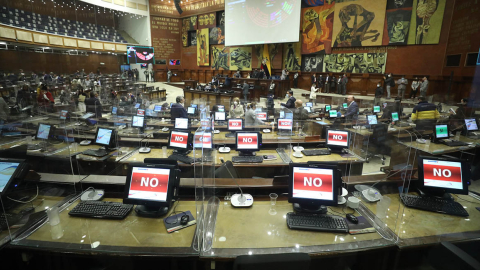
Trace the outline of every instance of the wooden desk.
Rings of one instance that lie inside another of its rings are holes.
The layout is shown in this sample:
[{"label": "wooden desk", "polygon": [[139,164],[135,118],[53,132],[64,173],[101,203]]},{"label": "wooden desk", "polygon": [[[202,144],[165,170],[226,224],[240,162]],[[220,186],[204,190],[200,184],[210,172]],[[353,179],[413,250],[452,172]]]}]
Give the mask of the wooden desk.
[{"label": "wooden desk", "polygon": [[457,146],[453,147],[438,143],[423,144],[419,143],[415,140],[416,141],[410,141],[406,142],[400,141],[401,144],[414,148],[422,152],[432,155],[439,155],[456,152],[461,151],[466,151],[475,149],[480,141],[480,140],[476,140],[470,139],[464,136],[460,136],[460,141],[465,142],[470,144],[470,146]]},{"label": "wooden desk", "polygon": [[[237,84],[241,84],[242,86],[245,81],[250,85],[254,85],[254,89],[250,89],[249,94],[249,100],[254,101],[259,101],[261,96],[264,97],[269,94],[269,87],[272,80],[264,79],[240,78],[231,78],[231,84],[230,88],[233,89],[240,90],[237,88]],[[290,80],[274,80],[275,86],[274,93],[275,97],[284,97],[290,88]],[[221,77],[218,81],[225,83],[225,78]],[[241,92],[243,93],[243,89]]]},{"label": "wooden desk", "polygon": [[185,107],[189,107],[190,105],[194,103],[198,100],[203,100],[210,105],[210,109],[214,105],[224,105],[227,112],[230,108],[231,100],[234,98],[235,94],[219,93],[211,92],[207,91],[189,90],[184,89]]},{"label": "wooden desk", "polygon": [[195,80],[183,80],[185,88],[188,87],[190,87],[190,89],[196,89],[197,85],[197,81]]}]

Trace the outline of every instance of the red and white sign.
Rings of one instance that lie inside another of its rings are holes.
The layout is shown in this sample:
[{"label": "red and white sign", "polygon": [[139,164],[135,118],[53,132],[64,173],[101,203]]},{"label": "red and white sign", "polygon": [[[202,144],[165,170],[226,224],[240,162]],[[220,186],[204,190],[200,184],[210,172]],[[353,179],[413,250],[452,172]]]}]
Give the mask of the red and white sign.
[{"label": "red and white sign", "polygon": [[292,196],[295,198],[320,199],[321,200],[333,200],[333,171],[328,169],[311,168],[299,167],[294,167],[294,174],[293,191]]},{"label": "red and white sign", "polygon": [[183,148],[185,149],[187,148],[188,138],[189,133],[172,131],[171,133],[170,144],[171,147]]},{"label": "red and white sign", "polygon": [[167,169],[149,168],[144,168],[134,167],[132,170],[131,181],[128,198],[133,199],[137,199],[159,201],[166,201],[167,197],[169,176],[171,170]]},{"label": "red and white sign", "polygon": [[229,124],[228,122],[229,126],[228,129],[231,130],[242,130],[242,119],[229,119]]},{"label": "red and white sign", "polygon": [[258,119],[261,120],[265,121],[266,119],[267,121],[267,113],[265,112],[257,112],[256,114]]},{"label": "red and white sign", "polygon": [[208,132],[204,133],[202,132],[198,132],[200,133],[196,133],[194,137],[194,147],[197,148],[211,149],[212,147],[212,134]]},{"label": "red and white sign", "polygon": [[237,150],[242,149],[249,149],[254,150],[258,149],[258,134],[256,133],[237,133],[238,139],[237,146]]},{"label": "red and white sign", "polygon": [[342,131],[337,131],[329,130],[328,133],[328,145],[332,145],[343,146],[347,147],[348,145],[348,132]]},{"label": "red and white sign", "polygon": [[138,109],[137,112],[137,116],[144,116],[145,114],[145,110],[143,109]]},{"label": "red and white sign", "polygon": [[424,173],[424,186],[437,187],[444,188],[463,189],[462,179],[461,164],[460,162],[443,161],[433,160],[424,159],[424,163],[423,167]]},{"label": "red and white sign", "polygon": [[67,117],[68,111],[64,110],[62,110],[60,114],[60,119],[66,119]]},{"label": "red and white sign", "polygon": [[281,130],[292,130],[293,124],[293,120],[291,119],[278,119],[278,129]]}]

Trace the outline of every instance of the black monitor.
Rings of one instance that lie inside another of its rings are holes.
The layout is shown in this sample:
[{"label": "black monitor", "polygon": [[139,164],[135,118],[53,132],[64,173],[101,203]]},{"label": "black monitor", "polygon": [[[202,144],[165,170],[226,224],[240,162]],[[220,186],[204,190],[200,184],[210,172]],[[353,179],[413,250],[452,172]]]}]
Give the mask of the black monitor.
[{"label": "black monitor", "polygon": [[304,107],[305,110],[309,113],[313,112],[312,111],[312,107]]},{"label": "black monitor", "polygon": [[217,105],[219,113],[220,112],[225,112],[225,108],[224,105]]},{"label": "black monitor", "polygon": [[306,102],[305,108],[306,107],[313,107],[313,102]]},{"label": "black monitor", "polygon": [[255,155],[254,152],[260,150],[260,146],[262,142],[262,134],[258,132],[237,132],[236,134],[236,138],[235,142],[236,150],[238,151],[240,156],[248,156]]},{"label": "black monitor", "polygon": [[477,130],[479,130],[478,125],[478,124],[475,118],[471,118],[473,119],[464,119],[465,123],[465,128],[467,132],[479,131]]},{"label": "black monitor", "polygon": [[177,177],[177,169],[172,165],[158,164],[136,163],[129,165],[129,170],[127,175],[127,179],[123,203],[128,204],[133,204],[137,205],[135,211],[139,216],[158,217],[163,216],[167,214],[171,204],[172,199],[174,195],[175,184]]},{"label": "black monitor", "polygon": [[217,121],[225,121],[226,119],[226,113],[223,111],[218,111],[216,112],[215,112],[214,116],[214,120]]},{"label": "black monitor", "polygon": [[195,115],[196,111],[196,108],[194,107],[188,107],[187,109],[187,113],[190,115]]},{"label": "black monitor", "polygon": [[140,128],[144,128],[145,120],[144,122],[144,117],[142,116],[133,116],[132,121],[132,127]]},{"label": "black monitor", "polygon": [[137,109],[137,116],[145,116],[145,109]]},{"label": "black monitor", "polygon": [[449,137],[449,128],[447,124],[439,124],[434,126],[434,138],[435,140],[448,139]]},{"label": "black monitor", "polygon": [[194,138],[193,147],[196,149],[207,149],[209,150],[213,148],[213,137],[211,132],[209,131],[197,131],[196,133],[195,131]]},{"label": "black monitor", "polygon": [[161,112],[162,110],[162,106],[160,105],[155,105],[154,108],[154,112]]},{"label": "black monitor", "polygon": [[47,140],[52,138],[54,133],[54,129],[55,129],[52,125],[40,123],[37,128],[36,137],[36,139],[40,139]]},{"label": "black monitor", "polygon": [[168,148],[175,149],[176,152],[183,154],[187,154],[192,148],[192,135],[190,132],[186,131],[176,130],[172,130],[170,133],[168,141]]},{"label": "black monitor", "polygon": [[327,135],[326,146],[332,150],[332,151],[339,152],[344,149],[348,149],[349,147],[350,140],[349,136],[349,132],[344,130],[334,130],[330,129],[328,130],[327,131]]},{"label": "black monitor", "polygon": [[140,103],[136,103],[135,106],[136,110],[137,109],[140,107]]},{"label": "black monitor", "polygon": [[347,109],[348,107],[348,103],[343,103],[343,109]]},{"label": "black monitor", "polygon": [[256,114],[257,119],[264,121],[266,121],[268,118],[268,114],[267,112],[259,111],[261,112],[257,111]]},{"label": "black monitor", "polygon": [[289,188],[288,201],[294,204],[295,211],[316,213],[321,211],[321,206],[334,206],[338,204],[338,191],[341,177],[335,165],[319,164],[291,163],[289,165]]},{"label": "black monitor", "polygon": [[116,107],[112,107],[112,112],[110,112],[114,115],[118,114],[117,113],[118,108]]},{"label": "black monitor", "polygon": [[95,141],[96,144],[104,146],[107,149],[115,148],[116,144],[116,140],[115,139],[116,133],[114,129],[110,128],[108,128],[98,127],[96,132]]},{"label": "black monitor", "polygon": [[177,129],[188,129],[189,127],[189,119],[187,118],[175,118],[175,124],[174,128]]},{"label": "black monitor", "polygon": [[337,110],[329,110],[329,118],[336,118],[338,117]]},{"label": "black monitor", "polygon": [[325,108],[325,112],[329,112],[331,109],[331,105],[326,105]]},{"label": "black monitor", "polygon": [[395,112],[391,113],[391,118],[392,122],[396,122],[399,121],[399,117],[398,112]]},{"label": "black monitor", "polygon": [[367,115],[367,119],[368,125],[376,125],[378,124],[377,115]]},{"label": "black monitor", "polygon": [[25,177],[28,172],[28,164],[24,160],[7,158],[7,159],[0,158],[0,195],[10,193],[14,191],[13,189],[17,187],[18,185],[17,181],[21,181]]},{"label": "black monitor", "polygon": [[447,193],[461,194],[468,195],[468,183],[470,180],[470,167],[467,161],[452,158],[448,158],[429,156],[420,156],[418,160],[418,166],[419,188],[427,194],[437,196],[443,196]]},{"label": "black monitor", "polygon": [[381,109],[381,107],[379,106],[373,106],[373,113],[380,113]]}]

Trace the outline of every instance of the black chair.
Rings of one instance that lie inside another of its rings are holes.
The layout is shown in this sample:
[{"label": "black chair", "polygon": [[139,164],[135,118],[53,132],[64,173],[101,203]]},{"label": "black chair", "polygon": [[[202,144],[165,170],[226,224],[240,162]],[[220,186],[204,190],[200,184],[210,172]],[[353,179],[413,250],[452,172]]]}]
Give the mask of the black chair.
[{"label": "black chair", "polygon": [[223,166],[218,167],[215,171],[215,177],[218,178],[238,178],[238,174],[236,170],[231,161],[226,161],[223,165]]},{"label": "black chair", "polygon": [[310,266],[311,260],[308,254],[304,253],[288,253],[284,254],[279,254],[257,255],[248,255],[238,256],[235,260],[233,268],[235,270],[289,270],[293,269],[298,270],[307,270]]}]

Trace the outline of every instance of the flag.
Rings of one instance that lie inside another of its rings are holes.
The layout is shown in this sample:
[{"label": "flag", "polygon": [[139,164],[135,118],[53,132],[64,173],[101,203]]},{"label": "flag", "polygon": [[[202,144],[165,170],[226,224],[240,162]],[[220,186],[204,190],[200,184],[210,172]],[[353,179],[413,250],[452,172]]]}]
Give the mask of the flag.
[{"label": "flag", "polygon": [[[269,48],[267,44],[264,44],[263,57],[262,64],[262,68],[264,68],[266,74],[269,74],[266,76],[268,76],[273,73],[271,73],[271,66],[269,54]],[[266,71],[265,69],[266,67]]]}]

